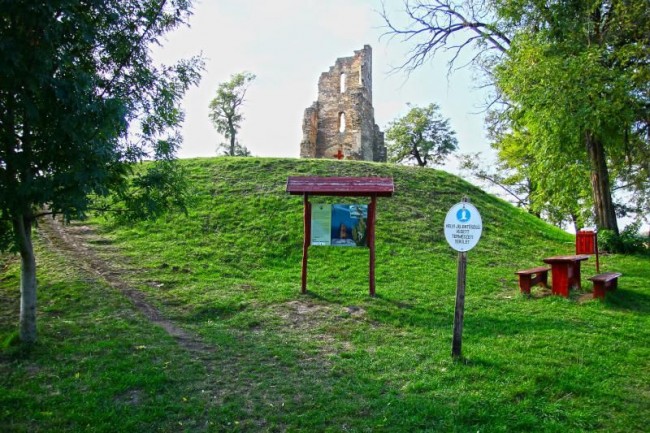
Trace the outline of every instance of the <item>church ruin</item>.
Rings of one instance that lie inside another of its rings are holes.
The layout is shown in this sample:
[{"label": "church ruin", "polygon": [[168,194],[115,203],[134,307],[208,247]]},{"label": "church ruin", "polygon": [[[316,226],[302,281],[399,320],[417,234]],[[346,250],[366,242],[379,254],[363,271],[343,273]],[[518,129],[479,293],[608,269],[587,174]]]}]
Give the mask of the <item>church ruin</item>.
[{"label": "church ruin", "polygon": [[300,157],[305,158],[329,158],[386,162],[386,148],[384,144],[384,134],[375,123],[372,102],[372,48],[366,44],[362,50],[355,51],[352,57],[338,58],[329,71],[321,74],[318,85],[318,100],[305,110],[302,129],[303,137],[300,148]]}]

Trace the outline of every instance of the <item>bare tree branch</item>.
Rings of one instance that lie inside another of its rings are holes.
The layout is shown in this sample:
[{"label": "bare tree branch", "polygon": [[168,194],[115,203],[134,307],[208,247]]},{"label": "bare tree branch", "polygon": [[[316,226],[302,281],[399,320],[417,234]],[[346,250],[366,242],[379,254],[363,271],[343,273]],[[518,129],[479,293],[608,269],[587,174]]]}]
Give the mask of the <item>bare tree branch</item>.
[{"label": "bare tree branch", "polygon": [[450,70],[462,54],[468,47],[474,47],[479,50],[470,63],[476,63],[487,51],[496,50],[502,53],[506,53],[510,45],[510,38],[494,24],[487,21],[491,18],[491,13],[486,7],[477,5],[475,0],[465,0],[461,5],[449,0],[434,0],[427,2],[420,0],[404,0],[404,13],[411,23],[404,27],[395,24],[388,15],[384,3],[380,13],[388,30],[381,36],[398,37],[404,42],[415,42],[406,59],[397,69],[410,72],[421,66],[430,58],[434,56],[440,51],[452,51],[453,55],[449,63]]}]

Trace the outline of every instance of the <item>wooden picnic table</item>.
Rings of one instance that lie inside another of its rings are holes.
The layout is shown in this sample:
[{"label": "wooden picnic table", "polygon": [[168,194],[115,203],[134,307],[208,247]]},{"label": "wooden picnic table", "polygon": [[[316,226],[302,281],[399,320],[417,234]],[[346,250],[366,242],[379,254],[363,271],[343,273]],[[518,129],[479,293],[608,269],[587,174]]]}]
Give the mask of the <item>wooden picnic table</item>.
[{"label": "wooden picnic table", "polygon": [[562,256],[555,256],[543,259],[544,262],[551,265],[552,285],[552,293],[566,297],[569,295],[569,289],[574,287],[581,288],[580,262],[589,259],[589,255],[564,255]]}]

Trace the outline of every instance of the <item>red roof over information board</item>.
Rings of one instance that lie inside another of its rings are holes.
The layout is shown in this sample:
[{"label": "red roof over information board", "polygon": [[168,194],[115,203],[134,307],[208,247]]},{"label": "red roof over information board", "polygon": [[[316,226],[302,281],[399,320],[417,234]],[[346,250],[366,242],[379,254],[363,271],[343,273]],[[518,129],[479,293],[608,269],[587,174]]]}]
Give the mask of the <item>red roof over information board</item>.
[{"label": "red roof over information board", "polygon": [[373,196],[389,197],[393,195],[394,189],[393,178],[369,177],[311,177],[288,177],[286,192],[296,195],[300,194],[340,196]]}]

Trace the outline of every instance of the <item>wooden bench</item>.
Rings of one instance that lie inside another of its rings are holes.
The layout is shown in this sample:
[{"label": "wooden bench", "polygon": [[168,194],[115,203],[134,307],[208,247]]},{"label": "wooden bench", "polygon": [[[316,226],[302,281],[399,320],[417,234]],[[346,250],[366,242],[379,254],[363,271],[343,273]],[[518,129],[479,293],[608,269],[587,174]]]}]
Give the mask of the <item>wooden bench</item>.
[{"label": "wooden bench", "polygon": [[617,280],[623,274],[615,272],[609,272],[601,274],[589,278],[593,283],[593,298],[604,298],[607,290],[615,290],[617,287]]},{"label": "wooden bench", "polygon": [[518,271],[514,273],[519,276],[519,284],[521,292],[525,294],[530,294],[530,290],[532,286],[539,284],[545,287],[548,287],[547,281],[548,279],[548,272],[551,268],[543,266],[529,269]]}]

